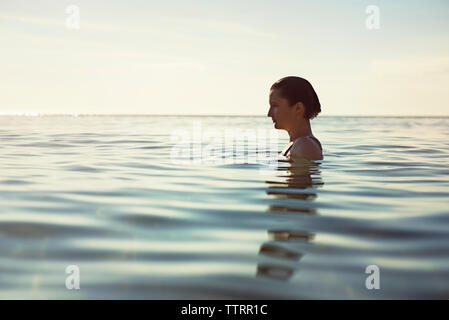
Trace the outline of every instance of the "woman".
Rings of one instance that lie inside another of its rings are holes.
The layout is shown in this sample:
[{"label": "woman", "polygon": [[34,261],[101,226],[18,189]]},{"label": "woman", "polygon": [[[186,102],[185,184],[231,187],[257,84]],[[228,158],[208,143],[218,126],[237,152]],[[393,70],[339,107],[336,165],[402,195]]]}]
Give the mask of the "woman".
[{"label": "woman", "polygon": [[313,136],[310,124],[310,120],[317,116],[321,111],[320,103],[317,95],[311,84],[305,79],[299,77],[290,76],[281,79],[274,83],[270,89],[270,93],[269,98],[270,108],[267,116],[272,118],[276,129],[283,129],[287,131],[290,138],[290,142],[281,154],[289,158],[304,158],[310,160],[322,160],[323,157],[321,144],[318,139]]}]

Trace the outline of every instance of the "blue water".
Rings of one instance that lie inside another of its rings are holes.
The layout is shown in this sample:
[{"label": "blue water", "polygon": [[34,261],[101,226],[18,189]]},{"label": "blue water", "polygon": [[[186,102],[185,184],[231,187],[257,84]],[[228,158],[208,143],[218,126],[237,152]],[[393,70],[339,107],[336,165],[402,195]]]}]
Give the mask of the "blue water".
[{"label": "blue water", "polygon": [[[380,299],[449,298],[449,118],[319,117],[311,121],[313,133],[323,143],[323,161],[291,163],[279,156],[274,164],[252,156],[267,153],[271,160],[288,142],[286,131],[279,131],[278,150],[248,142],[242,154],[235,150],[224,152],[223,161],[216,160],[196,162],[175,152],[176,132],[196,141],[195,125],[201,124],[202,132],[213,129],[217,138],[223,137],[226,129],[257,129],[268,134],[274,126],[268,117],[76,116],[0,116],[0,299],[107,299],[111,298],[174,299],[314,299]],[[80,290],[66,289],[66,268],[69,264],[79,267]],[[365,269],[369,264],[379,267],[379,289],[367,289]],[[203,148],[207,143],[201,135],[199,142]]]}]

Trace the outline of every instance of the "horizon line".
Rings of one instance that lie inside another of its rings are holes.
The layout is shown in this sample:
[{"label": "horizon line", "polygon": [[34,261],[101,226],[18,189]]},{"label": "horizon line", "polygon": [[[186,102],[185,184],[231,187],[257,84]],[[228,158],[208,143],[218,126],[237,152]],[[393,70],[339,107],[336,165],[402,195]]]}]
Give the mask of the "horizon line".
[{"label": "horizon line", "polygon": [[[242,114],[243,115],[235,114],[158,114],[136,113],[78,113],[52,113],[25,112],[21,113],[0,113],[0,116],[71,116],[75,117],[92,116],[148,116],[171,117],[212,117],[210,116],[219,117],[267,117],[266,115]],[[405,118],[448,118],[449,115],[356,115],[358,114],[350,115],[330,115],[319,115],[319,117],[379,117],[384,118],[388,117]]]}]

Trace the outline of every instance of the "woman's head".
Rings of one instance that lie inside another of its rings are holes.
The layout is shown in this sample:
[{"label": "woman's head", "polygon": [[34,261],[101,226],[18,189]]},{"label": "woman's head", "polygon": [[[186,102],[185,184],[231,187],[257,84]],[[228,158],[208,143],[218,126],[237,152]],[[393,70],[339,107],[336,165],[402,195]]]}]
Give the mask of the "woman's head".
[{"label": "woman's head", "polygon": [[273,118],[273,119],[279,128],[289,126],[289,123],[296,120],[295,118],[300,117],[309,120],[315,118],[321,111],[321,106],[317,95],[311,84],[306,80],[300,77],[288,76],[277,81],[270,87],[270,108],[268,116]]}]

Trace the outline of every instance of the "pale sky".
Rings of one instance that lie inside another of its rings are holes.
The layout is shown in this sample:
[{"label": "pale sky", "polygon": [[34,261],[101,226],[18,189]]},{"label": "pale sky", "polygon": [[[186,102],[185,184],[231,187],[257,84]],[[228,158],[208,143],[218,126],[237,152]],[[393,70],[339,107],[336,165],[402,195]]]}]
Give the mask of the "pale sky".
[{"label": "pale sky", "polygon": [[[322,104],[322,115],[449,115],[449,0],[423,0],[365,1],[360,0],[294,1],[223,1],[81,0],[27,0],[0,0],[0,114],[44,113],[71,114],[205,114],[266,115],[268,108],[268,92],[272,83],[284,76],[295,75],[308,79],[315,88]],[[366,20],[372,15],[365,11],[370,4],[379,7],[379,29],[367,29]],[[80,9],[80,29],[67,29],[67,19],[74,16],[65,9],[72,4]]]}]

